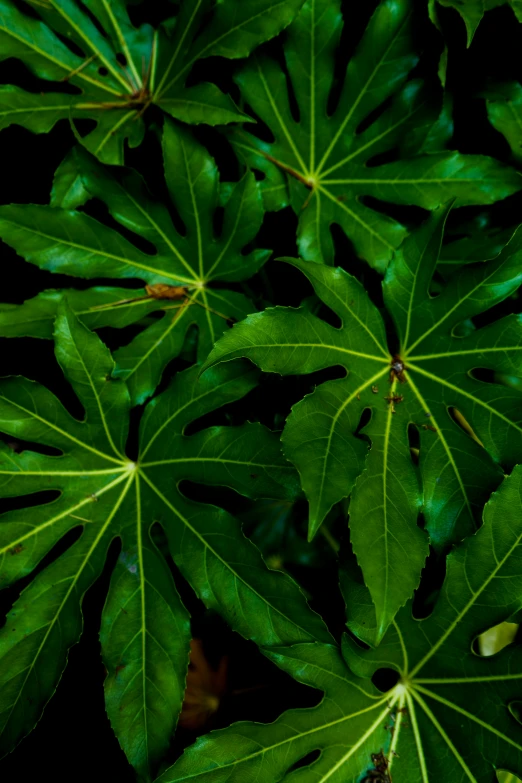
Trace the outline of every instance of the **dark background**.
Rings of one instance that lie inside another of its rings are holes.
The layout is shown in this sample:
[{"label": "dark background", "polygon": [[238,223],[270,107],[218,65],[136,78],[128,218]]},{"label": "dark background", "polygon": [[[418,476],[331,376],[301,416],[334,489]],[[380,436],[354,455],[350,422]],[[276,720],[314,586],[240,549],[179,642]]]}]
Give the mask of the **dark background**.
[{"label": "dark background", "polygon": [[[103,705],[103,671],[98,642],[99,619],[119,544],[114,541],[103,576],[87,594],[83,603],[85,620],[83,638],[70,652],[68,665],[57,690],[35,731],[8,757],[0,762],[0,777],[5,782],[33,780],[49,775],[56,783],[95,780],[99,783],[136,780],[110,728]],[[438,9],[450,53],[447,87],[454,98],[455,137],[450,146],[462,152],[491,155],[510,163],[510,151],[504,139],[488,124],[482,92],[491,82],[522,81],[522,28],[507,7],[487,13],[468,51],[463,21],[453,9]],[[218,617],[207,613],[172,565],[181,594],[194,615],[194,634],[203,638],[210,665],[217,665],[222,655],[229,655],[229,688],[220,710],[205,730],[243,719],[272,721],[286,708],[317,703],[319,694],[294,682],[262,657],[255,647],[229,631]],[[37,136],[15,125],[0,134],[3,168],[0,180],[0,203],[48,203],[53,173],[74,141],[68,122],[60,122],[50,134]],[[343,630],[344,612],[327,544],[321,537],[312,552],[293,557],[281,549],[284,540],[275,535],[271,550],[304,586],[338,638]],[[27,339],[0,339],[1,375],[21,374],[46,384],[72,409],[76,404],[54,361],[52,342]],[[262,421],[271,427],[281,427],[291,405],[311,389],[320,378],[264,378],[261,387],[221,416]],[[20,259],[8,246],[1,246],[1,302],[21,302],[45,289],[84,283],[44,272]],[[298,272],[271,260],[263,272],[249,283],[249,292],[256,300],[295,305],[312,292]],[[274,256],[296,255],[294,214],[288,209],[266,216],[258,244],[273,249]],[[417,43],[423,54],[418,71],[438,88],[436,74],[442,39],[428,21],[424,0],[418,2]],[[336,70],[341,74],[377,2],[344,1],[346,24]],[[161,121],[151,112],[152,127],[140,149],[128,151],[127,162],[141,170],[157,193],[163,189],[155,124]],[[229,148],[217,130],[198,128],[196,133],[217,159],[223,181],[237,179],[239,170]],[[379,297],[379,279],[356,258],[347,240],[336,235],[338,251],[337,263],[360,277],[376,301]],[[238,97],[231,79],[236,63],[215,59],[198,64],[192,80],[207,78]],[[518,194],[486,211],[499,226],[514,226],[521,218],[522,194]],[[38,83],[19,62],[8,60],[0,64],[0,81],[36,90]],[[207,499],[217,501],[245,518],[248,532],[256,531],[249,504],[232,493],[208,492]],[[132,8],[136,20],[157,21],[170,15],[176,7],[166,0]],[[307,507],[303,504],[295,510],[292,525],[301,554]],[[0,593],[0,621],[18,595],[23,584]],[[170,761],[194,738],[194,734],[179,731],[173,742]],[[440,580],[438,568],[427,568],[422,591],[427,595]],[[102,334],[113,348],[131,338],[128,333]],[[451,218],[456,223],[481,211],[467,208]],[[411,220],[411,211],[394,208],[393,215]],[[181,359],[168,368],[167,377],[186,364]],[[503,305],[504,311],[518,309],[518,299]],[[279,57],[279,41],[266,46]],[[263,544],[263,530],[255,541]]]}]

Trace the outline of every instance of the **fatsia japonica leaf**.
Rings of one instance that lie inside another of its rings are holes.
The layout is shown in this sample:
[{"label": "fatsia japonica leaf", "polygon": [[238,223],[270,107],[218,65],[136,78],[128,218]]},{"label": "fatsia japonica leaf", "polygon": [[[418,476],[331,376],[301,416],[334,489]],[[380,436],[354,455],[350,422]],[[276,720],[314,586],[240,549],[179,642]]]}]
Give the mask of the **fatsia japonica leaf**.
[{"label": "fatsia japonica leaf", "polygon": [[[365,196],[396,204],[416,205],[431,210],[453,197],[459,198],[459,205],[492,203],[520,189],[522,181],[516,172],[490,158],[443,151],[452,127],[445,109],[440,123],[419,81],[405,81],[418,61],[413,45],[412,4],[409,0],[383,0],[377,8],[359,45],[346,70],[343,86],[335,108],[330,110],[329,99],[334,83],[334,59],[344,25],[339,0],[308,0],[286,33],[285,57],[299,115],[297,120],[292,112],[285,72],[276,61],[257,53],[249,59],[237,78],[244,100],[266,124],[274,137],[272,144],[240,129],[229,135],[239,156],[251,167],[263,172],[267,207],[276,208],[291,204],[299,218],[298,246],[304,260],[332,263],[334,250],[330,227],[337,223],[353,243],[356,252],[383,273],[392,253],[407,233],[403,225],[364,202]],[[381,164],[376,157],[399,148],[401,159]],[[374,112],[391,100],[390,105],[375,119]]]},{"label": "fatsia japonica leaf", "polygon": [[522,4],[521,0],[428,0],[431,13],[430,15],[436,13],[435,9],[437,3],[445,7],[454,8],[461,16],[465,23],[467,35],[467,43],[468,47],[471,45],[474,35],[486,12],[500,6],[507,5],[511,7],[518,21],[522,23]]},{"label": "fatsia japonica leaf", "polygon": [[[248,497],[294,497],[297,483],[290,465],[281,456],[278,436],[256,423],[237,427],[207,427],[190,436],[183,434],[189,423],[244,395],[256,384],[255,374],[236,365],[197,382],[198,366],[177,375],[169,389],[149,404],[141,421],[138,460],[126,457],[130,399],[125,383],[112,375],[114,364],[106,347],[63,305],[56,320],[56,357],[86,413],[82,422],[73,417],[47,388],[23,378],[4,379],[0,385],[0,431],[31,445],[17,455],[4,445],[0,453],[0,485],[3,497],[17,497],[19,509],[4,513],[0,520],[0,586],[5,586],[27,577],[70,531],[78,533],[61,544],[62,549],[21,592],[0,632],[0,746],[5,753],[32,729],[61,676],[70,646],[78,640],[82,629],[81,598],[102,572],[111,541],[121,539],[121,552],[112,575],[101,627],[102,654],[108,671],[105,687],[107,712],[125,755],[143,778],[148,780],[168,746],[181,707],[190,643],[189,616],[179,597],[170,571],[150,536],[153,524],[162,526],[174,562],[206,605],[219,611],[235,630],[265,646],[330,638],[319,617],[310,610],[296,584],[286,575],[268,570],[255,546],[243,537],[238,522],[221,508],[187,499],[178,487],[182,480],[231,487]],[[58,450],[59,456],[39,452],[41,446]],[[35,506],[31,496],[45,493]]]},{"label": "fatsia japonica leaf", "polygon": [[[248,120],[228,96],[210,82],[201,82],[186,88],[186,82],[196,61],[213,56],[232,58],[246,57],[259,44],[278,34],[291,21],[304,0],[225,0],[183,0],[176,18],[154,29],[150,24],[133,27],[124,0],[46,0],[42,2],[26,1],[31,14],[24,14],[13,0],[1,0],[0,5],[0,58],[19,58],[49,89],[30,93],[13,84],[0,88],[0,128],[16,123],[34,132],[48,132],[60,118],[96,120],[96,127],[81,141],[91,152],[106,163],[123,163],[124,140],[134,147],[141,143],[145,128],[143,118],[149,106],[154,105],[175,118],[192,124],[205,123],[212,125]],[[60,82],[70,84],[76,91],[59,91]]]},{"label": "fatsia japonica leaf", "polygon": [[[339,365],[347,369],[346,377],[324,383],[293,407],[282,436],[284,453],[296,466],[310,504],[310,536],[314,535],[332,505],[351,494],[349,536],[377,611],[378,639],[417,584],[429,541],[417,523],[421,511],[432,543],[439,551],[471,532],[479,518],[481,505],[503,476],[500,466],[514,465],[522,447],[522,400],[519,386],[496,383],[497,374],[521,378],[522,323],[519,315],[510,315],[476,329],[471,320],[510,296],[521,284],[522,239],[519,230],[498,256],[487,262],[463,266],[437,296],[430,296],[430,285],[437,262],[447,208],[437,213],[407,239],[390,264],[383,284],[384,302],[397,333],[393,353],[388,349],[384,319],[358,281],[343,270],[286,258],[309,278],[318,297],[342,320],[338,329],[304,310],[278,307],[250,316],[227,333],[216,345],[205,366],[245,356],[266,372],[301,374]],[[412,427],[419,438],[418,468],[413,461],[409,445]],[[370,422],[359,432],[361,417],[365,409],[371,412]],[[370,450],[361,434],[371,440]]]},{"label": "fatsia japonica leaf", "polygon": [[[204,359],[215,341],[227,327],[227,321],[244,317],[255,308],[244,295],[222,288],[212,288],[212,283],[245,280],[259,269],[271,253],[261,249],[242,252],[255,237],[263,219],[262,198],[251,172],[227,190],[221,234],[215,234],[213,219],[220,202],[219,172],[213,158],[186,130],[169,121],[162,132],[165,179],[172,203],[184,225],[184,235],[175,227],[166,205],[150,195],[140,175],[131,170],[114,173],[77,147],[74,164],[62,165],[53,189],[53,197],[83,204],[88,197],[102,200],[120,227],[149,242],[156,253],[144,252],[116,230],[82,212],[37,205],[0,206],[0,237],[31,263],[49,271],[83,278],[136,279],[153,288],[150,296],[148,290],[101,286],[67,293],[72,308],[89,328],[122,327],[135,323],[153,311],[163,311],[163,318],[156,320],[116,353],[117,375],[128,382],[133,403],[142,403],[155,390],[166,364],[181,351],[188,328],[195,323],[198,328],[198,355]],[[53,320],[62,292],[45,291],[16,310],[10,307],[0,311],[0,335],[51,337]]]},{"label": "fatsia japonica leaf", "polygon": [[[387,783],[393,779],[406,783],[434,783],[439,782],[494,783],[497,769],[522,774],[522,729],[516,713],[522,694],[522,657],[519,645],[511,645],[492,657],[480,657],[471,649],[478,634],[506,619],[520,608],[522,589],[522,471],[518,466],[485,507],[484,526],[448,556],[446,581],[431,617],[421,621],[413,619],[411,604],[403,609],[378,649],[365,652],[353,642],[342,645],[349,669],[335,648],[325,645],[301,645],[268,652],[268,656],[296,679],[325,692],[323,701],[313,709],[288,711],[269,726],[243,722],[202,738],[159,778],[160,783],[180,783],[189,779],[195,783],[242,783],[246,780],[291,781],[298,783]],[[398,683],[385,693],[378,693],[370,678],[381,669],[397,671]]]}]

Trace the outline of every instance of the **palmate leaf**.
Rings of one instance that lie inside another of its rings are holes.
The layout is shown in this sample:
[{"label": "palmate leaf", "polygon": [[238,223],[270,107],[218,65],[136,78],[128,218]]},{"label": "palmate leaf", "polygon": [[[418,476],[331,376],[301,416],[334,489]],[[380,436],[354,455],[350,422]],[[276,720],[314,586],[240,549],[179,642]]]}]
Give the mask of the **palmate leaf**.
[{"label": "palmate leaf", "polygon": [[[139,460],[130,460],[125,455],[130,399],[124,382],[112,376],[114,364],[106,347],[63,305],[56,320],[56,356],[85,411],[85,420],[77,421],[45,387],[22,378],[5,379],[0,386],[0,431],[23,441],[58,449],[60,456],[47,456],[29,448],[17,455],[4,446],[0,454],[0,484],[3,496],[28,500],[30,507],[5,513],[0,520],[0,586],[5,586],[31,574],[48,552],[72,529],[82,534],[36,576],[14,604],[0,633],[0,741],[3,752],[10,749],[33,727],[62,674],[69,647],[78,640],[82,627],[81,604],[83,595],[101,573],[111,541],[121,539],[121,549],[102,616],[101,643],[108,674],[105,685],[107,709],[112,726],[128,758],[143,779],[148,780],[169,743],[182,703],[190,640],[189,616],[179,597],[169,570],[151,538],[151,526],[161,524],[175,563],[207,606],[218,610],[234,629],[263,645],[285,644],[317,638],[326,641],[330,638],[320,618],[310,610],[297,586],[285,575],[267,570],[257,549],[242,536],[239,524],[223,509],[188,500],[177,486],[184,478],[196,483],[228,486],[248,497],[294,497],[297,483],[290,465],[281,456],[278,436],[258,424],[206,428],[189,437],[182,433],[191,422],[248,392],[256,383],[255,375],[236,365],[197,382],[198,366],[179,374],[168,390],[148,405],[141,423]],[[34,493],[52,491],[60,496],[32,503]]]},{"label": "palmate leaf", "polygon": [[[25,15],[12,0],[0,0],[0,58],[18,57],[39,79],[49,82],[48,91],[31,93],[11,84],[0,88],[0,128],[16,123],[36,132],[48,132],[58,120],[65,118],[96,120],[96,128],[83,139],[83,144],[105,163],[122,164],[125,139],[132,146],[140,145],[144,132],[143,114],[150,105],[156,105],[169,115],[188,123],[226,124],[247,119],[228,96],[211,83],[202,82],[187,88],[185,82],[197,60],[213,56],[244,58],[259,44],[278,34],[291,21],[303,0],[183,0],[177,18],[155,30],[147,23],[136,29],[131,23],[124,0],[42,0],[26,0],[32,15]],[[60,81],[76,87],[76,93],[60,90]],[[75,45],[74,51],[63,40]],[[42,19],[33,18],[35,11]]]},{"label": "palmate leaf", "polygon": [[[190,301],[146,298],[147,291],[101,286],[81,291],[67,290],[71,306],[88,327],[122,327],[137,322],[153,310],[165,313],[115,354],[118,376],[128,381],[133,404],[143,402],[156,388],[166,363],[181,352],[188,327],[197,323],[199,358],[205,358],[218,336],[226,329],[227,319],[241,319],[255,308],[242,293],[209,287],[214,281],[229,282],[244,280],[256,272],[271,254],[268,250],[256,249],[244,254],[243,249],[255,238],[263,218],[262,199],[252,174],[247,174],[227,192],[221,235],[215,236],[213,220],[220,198],[219,172],[212,157],[186,130],[169,122],[163,130],[163,150],[166,182],[172,202],[185,226],[185,236],[176,229],[165,205],[151,196],[139,174],[130,170],[118,176],[78,148],[74,163],[60,168],[60,178],[53,190],[53,197],[79,204],[92,197],[103,200],[112,216],[122,227],[153,244],[156,254],[144,253],[119,233],[82,212],[38,205],[12,205],[0,207],[0,237],[30,262],[50,271],[84,278],[137,279],[148,285],[186,286]],[[53,320],[62,292],[46,291],[17,308],[0,309],[0,335],[51,338]]]},{"label": "palmate leaf", "polygon": [[[356,252],[383,273],[393,251],[407,234],[402,224],[363,202],[365,196],[382,201],[434,209],[449,199],[458,196],[459,205],[492,203],[520,189],[522,182],[516,172],[489,158],[442,151],[452,128],[445,111],[439,123],[418,81],[405,81],[418,60],[413,47],[412,4],[407,0],[384,0],[379,5],[348,68],[336,108],[330,113],[327,105],[334,81],[334,58],[343,26],[339,0],[308,0],[288,30],[285,47],[286,62],[299,113],[298,122],[292,114],[285,74],[277,62],[258,54],[251,57],[237,78],[245,101],[266,124],[275,138],[271,144],[242,129],[229,134],[238,155],[250,166],[265,173],[266,205],[275,209],[290,203],[299,217],[298,244],[303,259],[332,263],[334,250],[330,227],[337,223],[353,243]],[[403,159],[382,164],[372,159],[399,148]],[[359,128],[390,98],[392,104],[363,130]]]},{"label": "palmate leaf", "polygon": [[[300,681],[326,692],[318,708],[288,711],[270,726],[242,722],[202,738],[159,778],[160,783],[176,783],[190,779],[196,783],[242,783],[246,780],[262,780],[268,783],[291,780],[297,783],[386,783],[393,778],[404,783],[433,783],[440,782],[493,783],[500,768],[522,774],[522,729],[516,715],[522,692],[522,658],[519,645],[511,645],[493,657],[481,658],[471,648],[477,635],[520,610],[522,589],[522,471],[518,466],[485,508],[484,527],[449,554],[447,566],[447,578],[433,614],[424,621],[414,620],[411,605],[405,607],[377,650],[365,652],[345,639],[344,651],[349,670],[335,647],[304,644],[267,652],[267,656]],[[387,693],[379,693],[369,679],[380,669],[396,669],[400,679]],[[315,751],[320,751],[319,758],[305,758]],[[376,774],[380,763],[382,775]]]},{"label": "palmate leaf", "polygon": [[[417,524],[421,510],[432,543],[439,551],[473,531],[486,497],[501,481],[503,466],[514,465],[522,447],[522,399],[519,389],[487,381],[492,372],[522,378],[522,325],[520,316],[511,315],[476,330],[469,321],[508,297],[522,284],[520,230],[492,261],[463,266],[436,298],[428,293],[438,257],[447,210],[442,210],[407,239],[391,262],[383,286],[385,304],[397,331],[397,355],[392,355],[387,346],[384,321],[358,281],[344,271],[309,262],[287,259],[307,276],[320,299],[343,321],[337,329],[304,310],[278,307],[251,316],[224,335],[211,354],[205,366],[245,356],[267,372],[302,375],[339,364],[347,369],[347,377],[324,383],[294,407],[283,432],[283,452],[296,466],[310,504],[310,536],[314,535],[332,505],[350,495],[350,532],[352,544],[377,610],[377,642],[399,608],[414,591],[427,552],[428,538]],[[418,470],[411,459],[409,431],[416,428],[420,442]],[[371,410],[371,420],[362,432],[371,439],[370,451],[357,430],[364,410]],[[464,321],[467,325],[462,334],[456,329]]]},{"label": "palmate leaf", "polygon": [[461,16],[465,23],[467,34],[467,43],[468,47],[471,45],[474,35],[478,27],[484,16],[485,12],[504,5],[509,5],[512,9],[518,21],[522,23],[522,4],[521,0],[428,0],[430,8],[430,16],[436,13],[435,6],[437,2],[442,6],[454,8]]}]

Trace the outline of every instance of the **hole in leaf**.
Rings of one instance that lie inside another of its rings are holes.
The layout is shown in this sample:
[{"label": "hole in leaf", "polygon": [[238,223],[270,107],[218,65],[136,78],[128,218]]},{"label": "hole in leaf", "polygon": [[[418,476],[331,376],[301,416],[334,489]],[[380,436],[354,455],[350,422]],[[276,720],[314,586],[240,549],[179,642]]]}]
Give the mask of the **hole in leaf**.
[{"label": "hole in leaf", "polygon": [[[241,255],[245,257],[247,256],[257,248],[258,244],[256,238],[247,243],[241,250]],[[232,286],[227,283],[221,283],[221,284],[216,281],[212,286],[218,288],[220,287],[225,288],[229,288]]]},{"label": "hole in leaf", "polygon": [[127,64],[127,59],[125,55],[121,52],[116,53],[116,59],[121,66],[126,67],[128,63]]},{"label": "hole in leaf", "polygon": [[213,228],[214,236],[217,238],[221,237],[223,229],[225,210],[223,207],[219,206],[215,209],[212,219],[213,223]]},{"label": "hole in leaf", "polygon": [[503,622],[488,629],[473,640],[472,648],[474,652],[482,657],[489,657],[494,655],[515,641],[519,627],[517,623],[509,622]]},{"label": "hole in leaf", "polygon": [[336,110],[347,78],[347,68],[354,54],[361,44],[361,39],[368,24],[371,15],[377,5],[375,0],[369,2],[359,3],[343,3],[342,6],[344,23],[342,29],[339,44],[336,48],[334,59],[334,71],[332,87],[328,99],[327,112],[330,117]]},{"label": "hole in leaf", "polygon": [[396,686],[400,678],[400,673],[394,669],[388,668],[383,668],[377,670],[372,677],[372,682],[378,690],[384,693],[388,692],[391,689]]},{"label": "hole in leaf", "polygon": [[395,162],[401,159],[400,151],[396,146],[390,149],[377,154],[368,159],[366,163],[366,168],[376,168],[386,164]]},{"label": "hole in leaf", "polygon": [[468,336],[473,333],[477,329],[474,323],[471,319],[467,319],[455,325],[452,329],[452,336],[459,338],[463,338]]},{"label": "hole in leaf", "polygon": [[352,243],[340,225],[333,223],[330,227],[335,250],[335,264],[343,269],[358,280],[365,289],[370,298],[375,305],[381,309],[384,307],[382,291],[382,276],[370,267],[370,265],[357,256]]},{"label": "hole in leaf", "polygon": [[28,450],[48,456],[60,456],[64,453],[60,449],[44,444],[21,440],[20,438],[4,433],[0,433],[0,440],[4,442],[15,454],[20,454],[24,451]]},{"label": "hole in leaf", "polygon": [[430,551],[421,575],[421,579],[419,587],[415,593],[412,606],[412,614],[414,618],[419,620],[427,618],[432,612],[436,603],[446,575],[446,556],[438,554],[430,545]]},{"label": "hole in leaf", "polygon": [[28,3],[23,2],[23,0],[12,0],[12,4],[17,8],[20,13],[24,12],[23,13],[31,18],[36,20],[41,23],[41,18],[38,14],[35,8]]},{"label": "hole in leaf", "polygon": [[213,505],[226,511],[233,515],[245,511],[249,503],[248,499],[229,487],[213,485],[204,485],[187,480],[180,481],[179,489],[185,497],[196,502]]},{"label": "hole in leaf", "polygon": [[316,294],[312,294],[303,299],[300,304],[301,308],[327,323],[337,329],[342,328],[342,320],[328,305],[324,304],[320,298]]},{"label": "hole in leaf", "polygon": [[169,362],[162,375],[161,380],[153,396],[157,397],[167,389],[175,376],[190,365],[195,363],[196,359],[197,336],[198,332],[197,326],[194,325],[188,330],[183,349],[178,356]]},{"label": "hole in leaf", "polygon": [[508,708],[511,714],[518,723],[522,725],[522,701],[513,701],[509,703]]},{"label": "hole in leaf", "polygon": [[0,514],[7,511],[11,511],[39,506],[46,506],[51,504],[61,496],[61,491],[52,489],[48,489],[33,493],[9,498],[8,497],[0,498]]},{"label": "hole in leaf", "polygon": [[139,458],[139,431],[141,419],[145,409],[145,405],[140,405],[133,407],[130,411],[129,432],[125,449],[126,456],[132,461],[136,462]]},{"label": "hole in leaf", "polygon": [[90,199],[87,205],[78,209],[78,211],[83,212],[94,218],[110,228],[114,229],[140,251],[150,256],[157,256],[157,250],[153,243],[143,237],[120,223],[111,215],[107,206],[102,200],[98,198]]},{"label": "hole in leaf", "polygon": [[495,384],[495,371],[487,368],[474,368],[469,371],[469,375],[474,379],[480,381],[484,383]]},{"label": "hole in leaf", "polygon": [[310,766],[313,762],[317,761],[320,757],[322,752],[319,748],[315,750],[310,752],[298,761],[291,765],[286,774],[288,775],[293,772],[299,769]]},{"label": "hole in leaf", "polygon": [[408,425],[407,433],[410,450],[410,453],[413,464],[417,466],[419,464],[420,442],[420,434],[416,426],[412,424]]},{"label": "hole in leaf", "polygon": [[[256,125],[249,124],[248,132],[265,142],[271,144],[275,142],[275,137],[270,128],[247,102],[242,110],[246,113],[252,116],[256,121]],[[239,133],[232,138],[239,141],[241,137]]]},{"label": "hole in leaf", "polygon": [[[225,184],[238,181],[243,175],[244,171],[238,163],[237,155],[226,137],[216,133],[212,127],[203,124],[191,126],[191,131],[198,141],[204,146],[215,163],[219,173],[221,181]],[[211,70],[206,73],[212,73]]]},{"label": "hole in leaf", "polygon": [[82,119],[74,118],[74,125],[77,132],[81,138],[84,138],[94,131],[97,126],[97,121],[88,118]]},{"label": "hole in leaf", "polygon": [[453,420],[466,435],[475,441],[481,446],[483,445],[467,420],[463,415],[457,408],[453,407],[449,407],[448,410],[449,414]]},{"label": "hole in leaf", "polygon": [[290,112],[293,119],[296,123],[300,123],[300,110],[292,80],[288,71],[285,58],[281,57],[280,60],[280,66],[285,74]]},{"label": "hole in leaf", "polygon": [[386,100],[367,115],[365,119],[360,122],[356,130],[356,134],[359,135],[369,128],[384,112],[388,109],[392,102],[394,96],[389,96]]},{"label": "hole in leaf", "polygon": [[419,511],[417,518],[417,525],[420,529],[425,530],[426,526],[426,521],[423,513]]},{"label": "hole in leaf", "polygon": [[[289,206],[277,212],[271,212],[265,213],[261,229],[257,237],[257,241],[260,247],[269,248],[282,257],[298,257],[298,252],[296,242],[297,225],[298,221],[294,212]],[[302,273],[289,264],[273,260],[269,260],[261,272],[269,276],[275,297],[273,303],[288,306],[297,305],[302,297],[301,290],[313,292],[311,285]],[[251,286],[257,278],[253,278],[250,282]]]},{"label": "hole in leaf", "polygon": [[[81,58],[81,60],[85,60],[90,54],[87,50],[83,50],[79,44],[70,37],[62,33],[55,29],[53,29],[53,34],[58,37],[61,42],[71,51],[77,56]],[[30,3],[24,3],[24,9],[23,7],[24,14],[27,13],[27,9]]]},{"label": "hole in leaf", "polygon": [[329,307],[321,302],[320,301],[320,306],[316,314],[319,318],[335,328],[340,329],[342,326],[342,319]]},{"label": "hole in leaf", "polygon": [[428,213],[423,208],[409,205],[399,205],[378,199],[372,196],[363,195],[359,199],[364,205],[372,209],[376,212],[386,215],[397,221],[410,230],[419,225],[422,221],[426,220]]},{"label": "hole in leaf", "polygon": [[[176,588],[184,605],[191,615],[191,623],[193,634],[198,637],[201,633],[199,620],[208,613],[203,603],[198,597],[175,563],[170,552],[167,534],[161,524],[154,523],[150,532],[150,539],[160,554],[165,560],[173,577]],[[225,623],[217,614],[216,616],[219,622],[227,630]]]},{"label": "hole in leaf", "polygon": [[293,405],[301,401],[304,396],[313,392],[316,387],[327,381],[340,379],[346,377],[346,370],[339,365],[307,375],[282,377],[276,374],[263,373],[257,386],[241,399],[230,403],[191,422],[184,431],[184,435],[190,435],[212,426],[236,426],[248,421],[258,421],[271,429],[282,430],[286,419]]},{"label": "hole in leaf", "polygon": [[370,444],[370,440],[368,436],[362,431],[368,424],[370,422],[372,413],[371,408],[365,408],[362,412],[360,420],[357,428],[355,434],[358,437],[360,437],[365,440]]},{"label": "hole in leaf", "polygon": [[88,17],[95,28],[97,29],[101,36],[107,36],[103,26],[101,22],[93,11],[88,2],[84,2],[84,0],[78,0],[78,4],[79,4],[83,13]]},{"label": "hole in leaf", "polygon": [[102,66],[98,68],[98,73],[99,75],[104,77],[108,75],[108,69],[104,66]]}]

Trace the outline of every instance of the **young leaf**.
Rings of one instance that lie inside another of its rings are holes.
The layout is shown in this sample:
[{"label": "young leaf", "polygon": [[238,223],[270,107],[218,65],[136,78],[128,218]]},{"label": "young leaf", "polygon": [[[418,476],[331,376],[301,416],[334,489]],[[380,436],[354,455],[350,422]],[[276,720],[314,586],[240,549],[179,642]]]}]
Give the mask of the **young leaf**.
[{"label": "young leaf", "polygon": [[[354,244],[356,252],[381,273],[407,232],[399,222],[363,203],[363,196],[390,203],[415,205],[431,210],[453,197],[459,198],[459,205],[492,203],[520,189],[522,181],[516,172],[490,158],[442,151],[451,127],[444,111],[442,124],[428,148],[411,144],[419,130],[438,122],[419,81],[405,82],[417,61],[413,45],[412,4],[409,0],[383,0],[373,15],[357,51],[348,66],[339,100],[332,113],[329,109],[329,99],[334,81],[334,58],[343,26],[339,0],[308,0],[289,29],[285,46],[286,62],[299,113],[299,121],[292,115],[285,73],[277,62],[258,54],[251,58],[237,77],[244,99],[271,130],[275,140],[272,144],[242,130],[230,134],[237,153],[250,167],[263,171],[270,196],[266,205],[273,209],[290,203],[281,187],[283,174],[289,174],[290,202],[299,219],[298,244],[303,259],[331,263],[335,252],[329,226],[338,224]],[[403,160],[368,166],[379,155],[402,146]],[[362,127],[385,102],[392,99],[390,106],[366,127]]]},{"label": "young leaf", "polygon": [[[4,497],[27,497],[31,506],[3,514],[0,530],[0,586],[5,586],[31,574],[38,564],[71,530],[80,534],[32,580],[15,603],[0,634],[0,747],[8,752],[36,723],[65,666],[68,650],[79,638],[82,627],[81,603],[84,594],[102,572],[110,542],[119,537],[122,546],[103,613],[101,635],[103,657],[107,668],[106,701],[110,721],[130,762],[146,780],[167,748],[182,704],[190,640],[189,619],[167,566],[151,538],[151,526],[162,525],[175,563],[207,606],[214,608],[239,632],[263,645],[330,638],[320,619],[308,607],[296,584],[284,574],[268,571],[254,545],[243,538],[237,521],[217,507],[188,500],[178,488],[184,478],[198,483],[228,486],[249,497],[294,497],[297,489],[292,467],[281,456],[278,436],[255,423],[237,427],[210,427],[190,436],[182,434],[191,422],[250,391],[256,375],[234,365],[197,383],[198,366],[179,374],[169,389],[147,407],[141,427],[139,459],[135,462],[125,456],[130,399],[124,382],[111,376],[115,364],[99,338],[81,325],[64,305],[56,320],[56,357],[85,410],[84,421],[75,420],[45,387],[22,378],[6,379],[0,386],[0,430],[20,440],[60,450],[60,456],[48,456],[30,448],[17,455],[4,445],[0,453],[0,485]],[[38,506],[30,502],[32,494],[46,493]]]},{"label": "young leaf", "polygon": [[[156,105],[173,117],[192,124],[205,123],[212,125],[249,120],[216,85],[204,81],[186,88],[186,80],[198,60],[216,55],[231,58],[245,57],[259,44],[278,34],[291,21],[304,0],[288,0],[276,4],[269,0],[229,0],[217,3],[211,12],[211,0],[184,0],[176,18],[154,30],[148,23],[135,29],[130,20],[124,0],[84,0],[50,0],[44,3],[30,3],[30,7],[42,20],[23,14],[12,0],[0,0],[0,58],[18,57],[41,80],[52,82],[52,91],[31,93],[11,84],[0,88],[0,128],[16,123],[38,133],[48,132],[59,119],[93,119],[97,126],[82,141],[89,151],[106,163],[122,164],[125,139],[131,147],[141,144],[144,132],[143,116],[150,105]],[[56,91],[60,81],[76,87],[76,93]],[[67,46],[67,38],[75,47]]]},{"label": "young leaf", "polygon": [[[296,466],[310,504],[310,536],[314,535],[331,506],[351,494],[350,513],[351,541],[377,610],[379,637],[417,584],[427,548],[427,539],[416,523],[421,509],[434,547],[440,550],[473,531],[481,506],[503,476],[499,465],[514,465],[522,447],[521,390],[490,377],[494,373],[521,377],[522,325],[520,315],[507,316],[481,328],[459,331],[457,327],[509,297],[522,284],[520,230],[493,261],[463,267],[436,298],[429,293],[441,242],[446,210],[441,211],[409,237],[391,262],[383,286],[386,307],[397,330],[398,355],[391,355],[387,347],[384,321],[360,284],[343,270],[286,258],[307,276],[320,299],[343,321],[340,329],[335,328],[302,309],[274,308],[251,316],[224,335],[212,352],[205,366],[246,356],[264,371],[298,375],[341,364],[348,371],[345,378],[324,383],[294,407],[283,432],[284,453]],[[356,435],[363,410],[371,409],[371,421],[365,429],[373,445],[368,453],[365,442]],[[416,428],[420,442],[418,474],[410,455],[409,428]]]},{"label": "young leaf", "polygon": [[[343,665],[336,649],[322,645],[303,645],[267,653],[270,658],[300,681],[326,692],[322,703],[314,709],[289,711],[269,726],[243,722],[200,739],[182,758],[159,778],[159,783],[181,783],[189,778],[196,783],[233,783],[258,779],[312,783],[398,780],[407,782],[460,781],[491,783],[498,768],[522,774],[522,729],[516,716],[516,700],[522,697],[522,660],[519,646],[511,645],[493,657],[479,657],[471,648],[479,633],[511,616],[520,607],[522,538],[522,471],[518,466],[486,506],[483,528],[449,554],[446,582],[433,614],[423,622],[413,619],[410,605],[403,609],[379,648],[367,652],[345,639],[344,652],[352,671]],[[380,695],[369,678],[382,669],[397,671],[398,684]],[[321,751],[317,760],[309,761],[305,758],[314,751]],[[299,761],[299,769],[290,773]]]},{"label": "young leaf", "polygon": [[[188,327],[196,323],[199,331],[198,356],[203,360],[229,320],[244,318],[254,307],[244,295],[232,291],[208,287],[213,281],[232,282],[247,279],[259,269],[269,256],[269,250],[255,249],[244,255],[244,247],[255,238],[263,218],[262,200],[252,174],[248,173],[233,187],[225,204],[222,233],[216,237],[212,220],[218,205],[220,183],[218,170],[208,151],[181,127],[167,122],[163,132],[163,150],[166,181],[172,201],[187,230],[183,237],[174,226],[166,206],[152,197],[138,173],[126,170],[120,178],[78,148],[75,156],[81,204],[88,197],[103,200],[113,218],[124,228],[153,245],[156,255],[143,252],[119,233],[82,212],[61,210],[49,206],[17,205],[0,206],[0,236],[28,261],[52,272],[87,278],[137,279],[150,286],[167,285],[148,295],[148,291],[103,287],[67,292],[71,306],[88,327],[123,326],[137,322],[151,311],[164,311],[164,315],[116,353],[117,375],[128,381],[133,404],[144,402],[155,390],[166,364],[181,351]],[[45,291],[13,312],[10,308],[0,315],[0,335],[50,337],[59,292]],[[70,166],[64,171],[62,163],[60,177],[54,185],[53,196],[77,199],[69,188]]]}]

